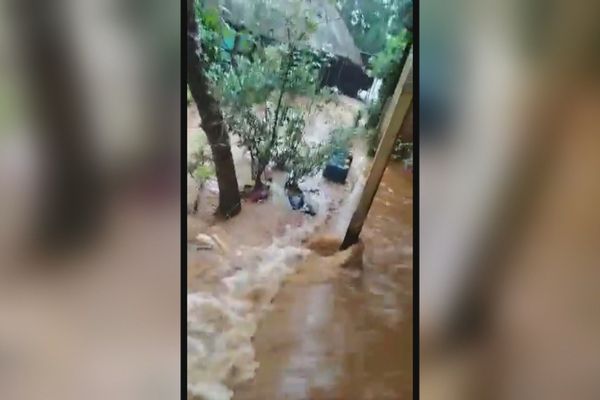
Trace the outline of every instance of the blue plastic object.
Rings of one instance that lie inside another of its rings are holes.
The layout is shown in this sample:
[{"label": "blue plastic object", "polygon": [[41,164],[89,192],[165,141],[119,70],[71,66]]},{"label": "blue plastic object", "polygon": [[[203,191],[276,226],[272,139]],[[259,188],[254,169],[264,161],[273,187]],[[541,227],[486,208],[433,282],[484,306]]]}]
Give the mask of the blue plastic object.
[{"label": "blue plastic object", "polygon": [[324,177],[329,180],[337,183],[344,184],[346,181],[350,166],[351,163],[350,154],[347,150],[338,150],[333,153],[325,168],[323,172]]},{"label": "blue plastic object", "polygon": [[293,210],[298,210],[304,207],[304,196],[302,193],[296,194],[297,193],[293,194],[288,194],[288,199],[291,206]]}]

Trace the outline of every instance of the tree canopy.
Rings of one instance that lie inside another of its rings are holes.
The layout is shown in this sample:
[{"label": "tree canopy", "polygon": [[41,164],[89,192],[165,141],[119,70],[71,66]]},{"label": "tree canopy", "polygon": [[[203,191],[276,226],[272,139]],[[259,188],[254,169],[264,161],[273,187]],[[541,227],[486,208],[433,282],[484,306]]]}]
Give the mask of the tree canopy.
[{"label": "tree canopy", "polygon": [[400,34],[403,29],[412,30],[412,0],[334,0],[339,11],[355,41],[356,46],[363,52],[372,55],[378,53],[384,49],[388,36],[394,36]]}]

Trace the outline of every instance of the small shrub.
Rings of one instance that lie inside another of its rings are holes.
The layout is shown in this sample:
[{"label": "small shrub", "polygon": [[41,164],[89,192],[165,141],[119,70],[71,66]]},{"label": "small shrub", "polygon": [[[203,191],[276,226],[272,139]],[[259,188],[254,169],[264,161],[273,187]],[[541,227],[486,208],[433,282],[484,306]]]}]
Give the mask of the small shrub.
[{"label": "small shrub", "polygon": [[[289,37],[286,43],[258,47],[251,55],[233,54],[225,56],[218,46],[226,29],[213,14],[204,12],[212,17],[199,20],[207,32],[204,45],[215,50],[207,56],[213,59],[207,74],[212,82],[212,91],[221,102],[226,123],[240,138],[240,142],[250,153],[253,179],[258,190],[262,185],[261,176],[266,167],[274,161],[280,168],[293,169],[294,180],[313,167],[305,166],[313,163],[313,151],[308,151],[302,138],[306,119],[320,98],[320,73],[327,56],[322,57],[309,49],[308,38],[316,29],[312,16],[305,13],[281,18]],[[310,98],[308,109],[293,106],[293,98],[300,95]],[[261,7],[267,7],[264,13],[270,13],[270,8],[276,8],[279,3],[261,2]],[[305,163],[298,160],[302,155],[308,158]],[[230,57],[230,62],[221,62],[225,57]],[[300,5],[305,0],[297,0],[295,5]]]},{"label": "small shrub", "polygon": [[215,172],[211,165],[207,164],[198,164],[193,174],[193,178],[200,184],[201,184],[207,180],[215,175]]}]

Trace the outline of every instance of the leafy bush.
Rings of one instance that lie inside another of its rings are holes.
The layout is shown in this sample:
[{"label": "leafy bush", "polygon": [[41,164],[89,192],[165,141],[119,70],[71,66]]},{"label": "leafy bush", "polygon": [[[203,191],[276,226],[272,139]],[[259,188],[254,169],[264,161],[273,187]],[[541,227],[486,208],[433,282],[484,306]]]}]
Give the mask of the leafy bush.
[{"label": "leafy bush", "polygon": [[[303,139],[305,121],[316,100],[320,98],[320,74],[323,64],[329,60],[308,49],[308,36],[317,29],[307,13],[283,18],[288,38],[287,43],[264,46],[256,39],[256,50],[250,55],[227,53],[221,45],[224,35],[228,28],[222,19],[216,17],[214,12],[205,11],[199,22],[206,37],[202,37],[203,45],[212,48],[207,56],[211,62],[207,74],[212,82],[212,91],[221,102],[226,123],[240,138],[240,144],[249,150],[252,162],[252,175],[257,189],[262,186],[261,176],[268,164],[274,161],[282,167],[289,169],[292,180],[296,181],[322,163],[323,146],[309,146]],[[293,106],[292,98],[299,95],[310,97],[308,109]],[[266,7],[274,4],[265,2],[260,4]]]},{"label": "leafy bush", "polygon": [[367,126],[371,128],[375,127],[380,119],[383,107],[388,98],[392,96],[401,74],[403,58],[406,49],[410,44],[412,40],[412,35],[405,28],[402,32],[395,36],[390,36],[387,41],[384,49],[379,53],[370,59],[371,75],[382,80],[382,84],[379,90],[378,99],[369,109],[369,118]]},{"label": "leafy bush", "polygon": [[211,165],[205,164],[199,164],[193,173],[193,177],[196,181],[200,183],[204,182],[210,178],[214,176],[215,172]]},{"label": "leafy bush", "polygon": [[378,78],[384,79],[396,71],[400,69],[401,58],[404,50],[411,40],[411,34],[404,28],[399,34],[390,36],[386,41],[384,49],[371,58],[369,63],[372,75]]},{"label": "leafy bush", "polygon": [[374,77],[382,79],[382,83],[378,95],[378,100],[369,106],[367,123],[366,125],[369,130],[368,138],[369,154],[374,154],[378,145],[380,137],[377,127],[382,116],[384,106],[387,100],[393,95],[402,71],[403,56],[405,55],[405,51],[412,41],[412,37],[411,33],[404,29],[398,35],[389,37],[387,41],[384,49],[370,60],[371,73]]},{"label": "leafy bush", "polygon": [[188,174],[200,184],[215,175],[214,167],[208,149],[206,135],[204,134],[194,134],[188,138],[187,170]]},{"label": "leafy bush", "polygon": [[208,179],[214,176],[215,174],[214,168],[210,160],[206,155],[203,148],[199,150],[191,153],[188,157],[187,170],[191,177],[197,181],[200,185]]},{"label": "leafy bush", "polygon": [[407,26],[412,24],[412,0],[335,0],[336,5],[350,32],[358,48],[363,52],[370,54],[376,54],[383,50],[388,37],[396,35]]}]

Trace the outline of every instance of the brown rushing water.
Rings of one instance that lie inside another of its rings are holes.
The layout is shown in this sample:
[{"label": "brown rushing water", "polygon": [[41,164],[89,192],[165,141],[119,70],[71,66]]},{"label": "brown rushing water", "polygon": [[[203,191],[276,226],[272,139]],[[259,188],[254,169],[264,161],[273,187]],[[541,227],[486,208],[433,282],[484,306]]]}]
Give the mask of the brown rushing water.
[{"label": "brown rushing water", "polygon": [[[344,273],[327,280],[320,279],[290,280],[276,296],[272,309],[260,323],[254,341],[257,360],[260,364],[254,379],[235,388],[235,400],[264,399],[412,399],[412,331],[413,327],[412,310],[413,295],[412,266],[412,175],[404,171],[400,164],[391,164],[385,174],[361,236],[365,244],[363,273]],[[313,269],[330,267],[324,258],[315,257],[307,259]],[[350,217],[340,215],[336,218]]]},{"label": "brown rushing water", "polygon": [[[361,235],[364,244],[363,271],[350,271],[339,268],[349,253],[340,253],[327,257],[312,253],[299,263],[296,273],[288,277],[272,303],[272,308],[261,317],[252,343],[260,364],[253,379],[237,385],[226,379],[225,383],[234,390],[235,400],[322,399],[412,399],[412,175],[404,171],[400,163],[391,163],[386,172]],[[287,225],[301,227],[313,218],[290,210],[287,200],[280,193],[284,177],[274,174],[276,192],[265,204],[244,203],[241,214],[228,221],[215,221],[211,214],[216,206],[216,194],[210,190],[203,190],[197,215],[188,215],[188,292],[216,293],[223,290],[223,279],[239,270],[251,269],[256,262],[247,255],[245,246],[264,249],[277,237],[281,237]],[[341,238],[350,219],[360,192],[361,177],[370,161],[365,156],[364,142],[358,141],[354,146],[354,160],[347,186],[341,186],[319,179],[312,182],[330,202],[328,209],[321,209],[318,214],[327,216],[310,239],[319,241],[325,235]],[[339,105],[329,105],[309,122],[311,137],[326,137],[335,124],[350,125],[357,105],[343,98]],[[193,240],[199,232],[215,235],[226,244],[226,251],[197,251]],[[249,162],[240,149],[232,145],[233,154],[240,184],[247,183],[249,172]],[[188,116],[191,128],[198,124],[197,115],[191,110]]]}]

